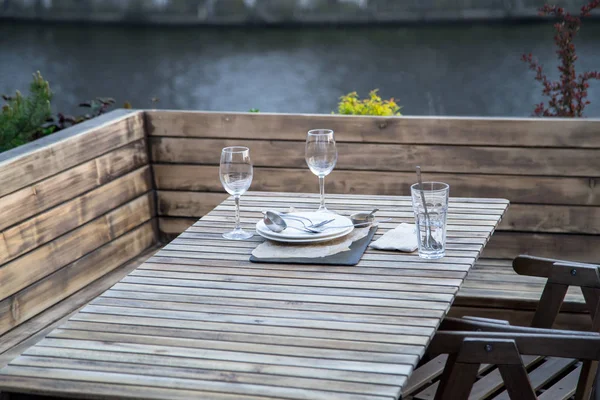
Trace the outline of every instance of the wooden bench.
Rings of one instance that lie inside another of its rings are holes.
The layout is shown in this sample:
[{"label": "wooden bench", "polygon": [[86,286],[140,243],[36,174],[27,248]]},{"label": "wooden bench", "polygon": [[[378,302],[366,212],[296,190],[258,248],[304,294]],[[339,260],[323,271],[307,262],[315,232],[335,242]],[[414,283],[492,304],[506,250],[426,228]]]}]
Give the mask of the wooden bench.
[{"label": "wooden bench", "polygon": [[[225,198],[218,176],[218,166],[221,147],[234,144],[249,145],[256,168],[251,190],[317,192],[317,178],[308,171],[304,159],[304,139],[309,128],[324,127],[335,129],[339,150],[338,166],[326,181],[326,192],[392,195],[407,195],[415,177],[412,169],[418,163],[423,167],[426,179],[449,182],[452,196],[509,198],[512,203],[506,218],[486,248],[484,256],[467,279],[450,314],[458,316],[465,314],[507,319],[514,323],[529,321],[543,287],[543,280],[517,278],[510,267],[510,259],[520,253],[590,262],[600,259],[600,197],[596,182],[600,174],[600,120],[563,120],[405,117],[398,118],[315,115],[255,114],[119,110],[0,155],[0,353],[6,358],[38,334],[103,291],[163,243],[179,233]],[[581,295],[570,293],[558,326],[579,327],[585,326]]]},{"label": "wooden bench", "polygon": [[97,296],[134,268],[151,253],[158,243],[152,182],[143,123],[143,113],[118,111],[0,155],[0,366],[4,364],[36,341],[50,327]]}]

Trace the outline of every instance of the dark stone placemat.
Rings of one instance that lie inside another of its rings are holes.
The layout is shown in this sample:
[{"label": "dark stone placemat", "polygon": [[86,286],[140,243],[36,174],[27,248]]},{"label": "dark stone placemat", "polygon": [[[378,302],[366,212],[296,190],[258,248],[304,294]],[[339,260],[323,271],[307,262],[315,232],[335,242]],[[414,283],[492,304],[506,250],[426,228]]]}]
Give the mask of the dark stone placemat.
[{"label": "dark stone placemat", "polygon": [[256,263],[277,263],[300,264],[314,264],[327,265],[350,266],[358,264],[367,247],[371,241],[378,227],[376,226],[370,228],[368,235],[363,238],[352,243],[349,250],[325,257],[309,258],[271,258],[259,259],[251,255],[249,261]]}]

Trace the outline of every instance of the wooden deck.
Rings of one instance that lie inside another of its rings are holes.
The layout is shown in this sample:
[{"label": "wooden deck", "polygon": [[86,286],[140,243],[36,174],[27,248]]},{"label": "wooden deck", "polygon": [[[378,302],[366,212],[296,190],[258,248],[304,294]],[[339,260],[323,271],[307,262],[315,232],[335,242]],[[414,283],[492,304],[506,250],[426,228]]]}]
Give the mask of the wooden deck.
[{"label": "wooden deck", "polygon": [[[462,280],[474,263],[508,206],[507,200],[454,198],[450,201],[448,221],[448,248],[444,259],[428,262],[413,254],[367,250],[357,267],[281,264],[250,264],[250,252],[263,239],[259,236],[240,242],[224,240],[220,235],[233,226],[233,200],[227,200],[134,271],[0,371],[0,389],[17,392],[107,398],[138,397],[161,399],[190,398],[211,398],[368,399],[396,399],[454,299]],[[410,197],[334,195],[328,201],[329,207],[344,214],[378,207],[381,218],[393,218],[379,227],[378,237],[401,222],[413,221]],[[310,210],[317,208],[317,195],[250,193],[243,197],[243,226],[251,230],[265,208]]]}]

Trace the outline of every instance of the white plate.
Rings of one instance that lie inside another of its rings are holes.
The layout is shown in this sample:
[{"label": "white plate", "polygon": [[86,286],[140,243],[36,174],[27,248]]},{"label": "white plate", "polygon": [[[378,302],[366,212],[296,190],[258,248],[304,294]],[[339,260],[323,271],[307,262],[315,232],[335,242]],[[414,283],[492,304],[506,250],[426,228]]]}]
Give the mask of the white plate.
[{"label": "white plate", "polygon": [[[315,237],[300,239],[294,239],[284,238],[280,236],[272,236],[265,232],[257,230],[256,231],[259,235],[267,239],[280,242],[293,243],[313,243],[329,241],[335,239],[342,237],[347,235],[353,231],[354,227],[349,227],[348,229],[340,232],[332,236],[320,237]],[[277,235],[277,233],[270,231],[274,234]]]},{"label": "white plate", "polygon": [[[351,232],[354,228],[350,219],[341,215],[329,213],[303,212],[293,213],[293,215],[305,217],[316,223],[329,219],[335,220],[326,225],[328,227],[321,233],[315,233],[305,232],[298,229],[287,229],[279,233],[274,232],[267,228],[262,219],[257,223],[256,228],[257,233],[262,236],[272,240],[295,242],[297,241],[310,242],[320,241],[324,239],[327,240],[343,236]],[[302,223],[296,220],[285,218],[286,222],[289,226],[293,226],[299,228],[303,227]]]}]

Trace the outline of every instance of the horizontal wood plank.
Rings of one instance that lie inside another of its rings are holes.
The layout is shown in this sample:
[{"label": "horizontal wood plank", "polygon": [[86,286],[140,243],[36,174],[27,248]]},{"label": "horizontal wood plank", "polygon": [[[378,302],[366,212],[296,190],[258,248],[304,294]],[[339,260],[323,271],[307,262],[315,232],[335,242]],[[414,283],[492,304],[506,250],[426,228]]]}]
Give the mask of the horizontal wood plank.
[{"label": "horizontal wood plank", "polygon": [[[451,195],[461,197],[495,197],[510,199],[512,203],[524,203],[574,205],[600,205],[600,184],[597,187],[595,178],[526,176],[517,177],[510,175],[484,175],[477,173],[461,174],[427,173],[427,179],[449,183],[451,190]],[[410,195],[410,186],[416,181],[413,172],[360,171],[344,170],[336,168],[325,181],[326,193],[389,195]],[[208,192],[224,192],[219,178],[218,166],[178,164],[153,164],[155,183],[158,190]],[[291,169],[286,168],[255,167],[251,190],[256,191],[318,192],[318,183],[314,175],[306,168]]]},{"label": "horizontal wood plank", "polygon": [[[587,149],[553,148],[478,147],[442,145],[408,145],[394,144],[384,145],[337,142],[338,154],[337,168],[347,170],[370,170],[408,172],[414,170],[415,160],[427,160],[422,165],[425,172],[461,173],[499,174],[561,176],[596,178],[600,169],[600,159],[596,150]],[[256,140],[200,139],[154,137],[150,138],[153,163],[176,163],[218,165],[220,154],[218,150],[227,146],[244,145],[251,149],[251,157],[255,166],[266,167],[305,168],[304,141]]]},{"label": "horizontal wood plank", "polygon": [[161,238],[161,241],[168,243],[183,232],[197,221],[197,218],[182,218],[162,217],[158,217],[158,227]]},{"label": "horizontal wood plank", "polygon": [[133,260],[107,273],[92,283],[85,286],[81,289],[58,303],[48,308],[41,313],[23,323],[1,336],[0,351],[0,366],[3,366],[43,338],[52,330],[66,322],[69,315],[105,291],[137,267],[158,250],[158,245],[154,244],[149,249],[142,252]]},{"label": "horizontal wood plank", "polygon": [[0,155],[0,197],[15,191],[107,153],[127,144],[144,138],[143,112],[118,110],[49,136],[7,152]]},{"label": "horizontal wood plank", "polygon": [[[569,233],[600,234],[600,207],[553,206],[530,204],[513,204],[498,229],[503,231]],[[158,212],[160,216],[169,217],[201,218],[229,196],[224,193],[177,191],[158,191]],[[412,219],[412,211],[409,206],[398,210],[397,215]],[[242,211],[250,210],[255,211],[255,207],[249,207],[242,196]],[[391,216],[385,209],[377,214],[383,218]],[[261,214],[255,212],[257,221]]]},{"label": "horizontal wood plank", "polygon": [[219,204],[230,196],[225,193],[211,193],[189,192],[157,192],[157,212],[159,216],[189,217],[193,217],[197,219],[207,214]]},{"label": "horizontal wood plank", "polygon": [[293,114],[198,112],[174,111],[147,111],[148,133],[153,136],[207,137],[232,139],[303,140],[308,130],[318,127],[333,129],[338,140],[351,142],[372,143],[443,144],[544,147],[575,147],[600,148],[600,139],[596,138],[600,123],[597,119],[578,120],[566,119],[511,118],[443,117],[390,117]]},{"label": "horizontal wood plank", "polygon": [[73,199],[89,191],[97,188],[148,163],[145,140],[139,140],[104,155],[12,193],[0,198],[0,231],[60,204]]},{"label": "horizontal wood plank", "polygon": [[[44,378],[59,380],[67,380],[97,384],[111,384],[117,387],[130,385],[130,380],[134,380],[138,385],[143,386],[143,390],[138,390],[138,398],[141,394],[145,398],[156,398],[155,389],[171,388],[176,396],[178,390],[187,390],[191,391],[188,398],[233,399],[235,395],[250,399],[265,399],[282,398],[302,400],[308,396],[312,399],[323,400],[335,396],[341,400],[382,400],[386,397],[362,395],[354,395],[345,393],[304,389],[297,389],[264,385],[254,385],[237,382],[233,383],[228,382],[205,381],[194,379],[187,379],[168,377],[149,376],[137,373],[129,375],[129,381],[123,373],[92,371],[78,371],[74,369],[48,369],[22,366],[18,368],[9,366],[4,369],[5,376],[15,376],[40,375]],[[170,396],[157,398],[172,398]]]},{"label": "horizontal wood plank", "polygon": [[572,206],[556,206],[532,204],[516,204],[512,203],[498,230],[510,231],[560,233],[587,234],[600,235],[600,207]]},{"label": "horizontal wood plank", "polygon": [[151,223],[147,222],[117,238],[113,241],[93,251],[74,262],[49,275],[32,285],[0,302],[0,334],[4,333],[91,284],[95,281],[102,278],[120,266],[129,262],[154,244],[154,235]]},{"label": "horizontal wood plank", "polygon": [[493,236],[483,252],[483,257],[496,258],[513,258],[521,254],[527,254],[542,257],[558,258],[573,261],[597,263],[600,258],[600,238],[596,235],[558,234],[533,233],[511,232],[496,232]]},{"label": "horizontal wood plank", "polygon": [[[6,264],[0,268],[0,281],[4,282],[0,292],[0,299],[4,299],[63,267],[88,253],[120,236],[151,218],[152,199],[150,194],[146,194],[40,247]],[[16,308],[12,312],[19,314]]]},{"label": "horizontal wood plank", "polygon": [[56,238],[134,199],[151,190],[150,167],[145,166],[109,183],[39,215],[29,219],[18,225],[2,232],[6,247],[6,253],[0,254],[0,264],[3,264]]}]

